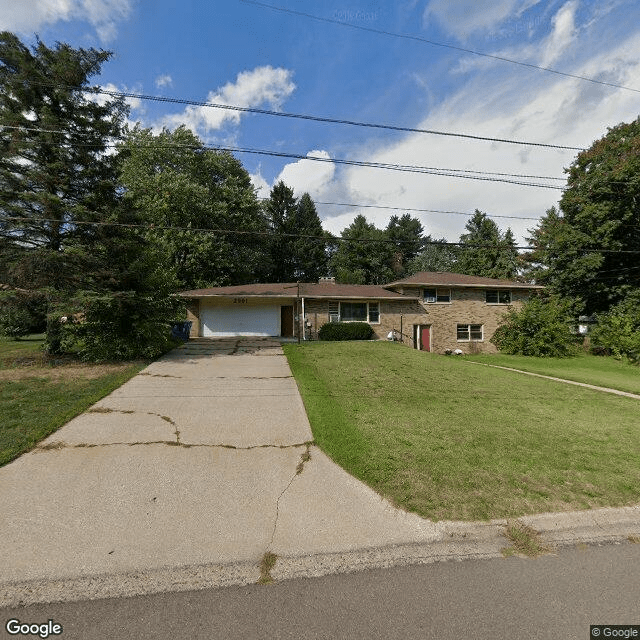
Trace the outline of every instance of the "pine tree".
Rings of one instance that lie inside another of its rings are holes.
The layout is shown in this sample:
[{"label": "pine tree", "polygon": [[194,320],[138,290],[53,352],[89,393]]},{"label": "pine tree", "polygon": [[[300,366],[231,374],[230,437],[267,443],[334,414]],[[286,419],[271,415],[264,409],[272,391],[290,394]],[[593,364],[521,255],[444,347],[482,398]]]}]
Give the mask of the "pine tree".
[{"label": "pine tree", "polygon": [[298,205],[292,189],[281,181],[273,187],[266,205],[266,213],[270,229],[273,235],[271,243],[270,252],[272,267],[270,281],[277,282],[296,282],[296,273],[294,239],[291,235],[296,233],[295,222],[298,210]]},{"label": "pine tree", "polygon": [[[295,238],[293,242],[294,266],[294,274],[296,281],[307,282],[316,282],[320,277],[328,275],[328,257],[324,241],[310,238]],[[294,223],[289,226],[295,234],[314,237],[324,237],[324,231],[314,203],[309,194],[304,192],[297,205]]]},{"label": "pine tree", "polygon": [[503,235],[494,221],[488,218],[486,214],[476,209],[475,214],[466,224],[467,233],[460,236],[461,249],[457,264],[457,268],[460,273],[484,277],[507,279],[513,279],[517,273],[517,251],[514,238],[510,229]]},{"label": "pine tree", "polygon": [[423,244],[423,226],[417,218],[413,218],[410,214],[404,214],[401,218],[396,215],[392,216],[386,228],[386,233],[388,238],[393,241],[395,248],[391,266],[396,276],[400,277],[406,273],[410,262],[417,256]]},{"label": "pine tree", "polygon": [[376,228],[374,224],[368,222],[364,216],[358,214],[352,224],[341,232],[342,242],[340,242],[332,260],[332,267],[338,281],[343,283],[360,284],[383,284],[392,280],[394,276],[391,266],[393,258],[394,248],[392,243],[388,241],[386,232]]},{"label": "pine tree", "polygon": [[[74,49],[61,42],[51,49],[39,40],[31,51],[13,34],[4,31],[0,35],[0,159],[0,237],[19,248],[19,259],[8,268],[10,283],[34,289],[46,288],[51,301],[60,300],[67,293],[82,288],[95,288],[114,280],[109,264],[113,259],[106,245],[114,235],[101,227],[82,223],[112,221],[118,210],[114,158],[104,152],[114,136],[119,135],[127,110],[122,98],[98,102],[89,96],[89,79],[97,74],[112,53],[93,49]],[[56,352],[60,349],[57,319],[48,323],[49,351]]]}]

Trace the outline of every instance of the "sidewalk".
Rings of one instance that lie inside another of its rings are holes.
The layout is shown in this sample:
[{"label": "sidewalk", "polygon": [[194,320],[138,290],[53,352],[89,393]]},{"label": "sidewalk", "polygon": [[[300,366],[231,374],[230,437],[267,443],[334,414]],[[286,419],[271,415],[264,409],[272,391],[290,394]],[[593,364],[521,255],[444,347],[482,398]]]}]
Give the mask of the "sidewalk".
[{"label": "sidewalk", "polygon": [[[44,441],[38,448],[0,469],[0,541],[0,606],[108,597],[254,583],[260,578],[260,563],[267,552],[278,556],[270,576],[278,579],[449,559],[496,557],[510,544],[503,535],[505,520],[478,523],[432,522],[399,510],[341,469],[312,444],[312,435],[298,390],[278,342],[266,339],[212,340],[193,340],[161,359]],[[533,516],[519,519],[556,544],[619,541],[640,538],[640,508],[636,507]]]}]

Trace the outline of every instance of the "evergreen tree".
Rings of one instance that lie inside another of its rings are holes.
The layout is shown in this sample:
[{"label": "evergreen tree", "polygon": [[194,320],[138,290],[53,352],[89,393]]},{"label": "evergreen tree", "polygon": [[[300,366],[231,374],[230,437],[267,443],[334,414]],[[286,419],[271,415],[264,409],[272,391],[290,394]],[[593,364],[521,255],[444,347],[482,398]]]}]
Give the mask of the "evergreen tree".
[{"label": "evergreen tree", "polygon": [[266,209],[269,226],[273,236],[270,247],[271,265],[271,272],[269,280],[275,282],[295,282],[296,278],[295,241],[291,234],[296,234],[296,219],[298,215],[298,205],[292,189],[281,181],[273,187],[266,205]]},{"label": "evergreen tree", "polygon": [[364,215],[357,215],[352,224],[341,232],[342,239],[332,259],[332,268],[337,280],[342,283],[361,284],[383,284],[393,280],[394,274],[390,266],[393,260],[394,246],[388,239],[386,232],[376,228],[374,224],[368,223]]},{"label": "evergreen tree", "polygon": [[515,242],[510,229],[503,235],[494,221],[488,218],[486,214],[476,209],[475,214],[466,224],[467,233],[460,236],[461,247],[457,267],[459,272],[465,274],[492,278],[513,279],[517,273],[517,253]]},{"label": "evergreen tree", "polygon": [[422,225],[418,219],[411,216],[407,213],[400,217],[393,215],[390,220],[386,228],[386,233],[388,238],[393,241],[395,248],[392,259],[391,267],[397,277],[403,276],[407,271],[409,263],[416,257],[422,246],[423,242],[423,234],[424,230]]},{"label": "evergreen tree", "polygon": [[[295,280],[305,282],[316,282],[319,278],[328,275],[328,256],[325,244],[322,240],[301,237],[293,239],[294,269]],[[294,224],[290,226],[293,232],[302,236],[324,237],[325,233],[313,201],[308,193],[303,193],[297,205]]]},{"label": "evergreen tree", "polygon": [[[0,34],[0,120],[4,126],[0,130],[0,236],[4,242],[14,246],[15,261],[7,267],[8,283],[31,289],[46,289],[51,304],[60,301],[79,288],[99,288],[113,281],[111,249],[118,250],[117,233],[109,232],[103,227],[81,223],[113,221],[123,211],[118,208],[114,161],[105,151],[112,137],[119,135],[127,110],[122,98],[99,102],[88,97],[89,79],[97,74],[112,53],[93,49],[74,49],[60,42],[52,49],[39,41],[31,51],[14,35],[5,31]],[[60,350],[59,322],[51,317],[47,328],[49,352]]]}]

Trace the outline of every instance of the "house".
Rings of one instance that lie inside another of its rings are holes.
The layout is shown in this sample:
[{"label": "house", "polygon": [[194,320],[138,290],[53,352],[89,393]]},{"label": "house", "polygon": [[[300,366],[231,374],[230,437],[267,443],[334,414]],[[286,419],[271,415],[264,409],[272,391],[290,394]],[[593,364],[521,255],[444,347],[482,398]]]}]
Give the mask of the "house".
[{"label": "house", "polygon": [[320,327],[327,322],[369,322],[377,339],[386,339],[391,332],[404,343],[414,348],[442,353],[448,349],[460,349],[465,352],[493,352],[497,349],[489,341],[508,307],[517,307],[541,286],[503,280],[443,272],[422,272],[384,286],[339,284],[332,278],[325,278],[316,283],[280,283],[241,285],[186,291],[178,295],[188,300],[188,320],[193,322],[192,336],[217,337],[244,336],[276,336],[315,339]]}]

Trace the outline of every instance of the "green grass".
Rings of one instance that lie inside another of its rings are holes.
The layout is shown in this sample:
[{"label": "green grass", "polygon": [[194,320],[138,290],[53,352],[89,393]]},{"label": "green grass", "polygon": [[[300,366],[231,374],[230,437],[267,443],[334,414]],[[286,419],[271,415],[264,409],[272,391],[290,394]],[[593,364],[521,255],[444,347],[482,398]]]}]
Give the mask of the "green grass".
[{"label": "green grass", "polygon": [[[6,464],[28,450],[74,417],[117,388],[147,365],[143,362],[132,363],[113,371],[114,367],[97,365],[83,365],[67,358],[60,360],[61,365],[47,361],[42,354],[43,335],[26,337],[18,341],[0,338],[0,466]],[[91,375],[84,375],[90,370]]]},{"label": "green grass", "polygon": [[509,518],[540,512],[635,504],[640,502],[640,401],[516,374],[511,372],[472,365],[460,359],[419,352],[394,343],[341,343],[283,345],[301,392],[317,444],[342,467],[399,506],[433,520]]},{"label": "green grass", "polygon": [[485,355],[465,356],[469,360],[519,369],[530,372],[557,377],[598,386],[607,387],[633,393],[640,394],[640,367],[627,362],[619,361],[611,357],[605,357],[589,355],[581,355],[569,358],[550,358],[519,356],[497,354],[495,355]]},{"label": "green grass", "polygon": [[94,379],[84,379],[52,380],[47,377],[47,371],[43,370],[43,377],[33,377],[12,381],[0,380],[0,413],[2,417],[0,428],[0,466],[4,465],[35,446],[38,442],[59,428],[71,419],[120,386],[143,368],[144,364],[134,364],[115,373],[110,373]]},{"label": "green grass", "polygon": [[23,338],[19,340],[15,340],[0,336],[0,367],[9,364],[13,364],[14,360],[22,358],[38,358],[42,356],[42,348],[44,341],[44,334],[34,334]]}]

